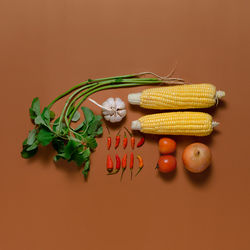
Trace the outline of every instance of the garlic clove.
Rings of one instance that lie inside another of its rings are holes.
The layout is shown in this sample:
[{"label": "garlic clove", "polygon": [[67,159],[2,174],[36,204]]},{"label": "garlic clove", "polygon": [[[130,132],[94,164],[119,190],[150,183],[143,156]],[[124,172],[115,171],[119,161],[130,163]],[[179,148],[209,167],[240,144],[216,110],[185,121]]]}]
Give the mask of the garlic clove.
[{"label": "garlic clove", "polygon": [[110,115],[106,115],[104,116],[105,120],[110,121],[111,116]]},{"label": "garlic clove", "polygon": [[115,122],[119,122],[124,118],[120,116],[115,116]]},{"label": "garlic clove", "polygon": [[112,110],[108,111],[110,110],[106,110],[104,108],[102,112],[104,116],[107,115],[114,115],[114,111]]},{"label": "garlic clove", "polygon": [[[106,101],[102,103],[102,106],[109,109],[112,107],[109,102]],[[102,110],[107,110],[103,108]]]},{"label": "garlic clove", "polygon": [[122,118],[126,116],[126,110],[122,109],[124,110],[119,110],[117,111],[118,115]]},{"label": "garlic clove", "polygon": [[116,99],[115,97],[116,109],[125,109],[125,104],[121,99],[117,97]]},{"label": "garlic clove", "polygon": [[118,118],[117,116],[113,115],[111,117],[110,115],[110,120],[108,120],[112,123],[113,123],[117,122]]},{"label": "garlic clove", "polygon": [[109,98],[105,101],[110,105],[108,106],[112,108],[113,107],[115,107],[115,102],[114,98],[110,97],[112,98]]}]

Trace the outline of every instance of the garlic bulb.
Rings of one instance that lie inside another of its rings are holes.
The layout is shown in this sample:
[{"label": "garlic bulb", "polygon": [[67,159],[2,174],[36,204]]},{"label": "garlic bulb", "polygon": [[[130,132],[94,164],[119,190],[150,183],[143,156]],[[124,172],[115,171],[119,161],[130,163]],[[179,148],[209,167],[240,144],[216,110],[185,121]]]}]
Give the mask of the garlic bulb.
[{"label": "garlic bulb", "polygon": [[104,117],[104,119],[111,122],[112,123],[120,122],[126,115],[125,103],[119,98],[111,98],[113,97],[109,98],[104,102],[103,101],[102,105],[99,104],[90,98],[88,99],[92,102],[98,106],[102,108],[102,113]]}]

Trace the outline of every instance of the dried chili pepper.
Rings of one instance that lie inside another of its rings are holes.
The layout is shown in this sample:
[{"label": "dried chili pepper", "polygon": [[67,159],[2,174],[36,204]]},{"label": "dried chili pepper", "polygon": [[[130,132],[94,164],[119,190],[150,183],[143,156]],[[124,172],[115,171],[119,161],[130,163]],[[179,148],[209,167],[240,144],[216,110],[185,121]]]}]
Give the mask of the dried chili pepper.
[{"label": "dried chili pepper", "polygon": [[137,146],[137,147],[141,147],[144,143],[145,142],[145,138],[143,136],[138,143]]},{"label": "dried chili pepper", "polygon": [[117,153],[115,157],[116,159],[116,165],[115,169],[112,173],[108,173],[108,175],[118,174],[117,173],[119,172],[121,165],[120,157],[119,157]]},{"label": "dried chili pepper", "polygon": [[125,127],[124,127],[127,131],[129,134],[131,138],[131,148],[134,149],[135,143],[135,138],[132,133],[133,132],[131,132]]},{"label": "dried chili pepper", "polygon": [[116,136],[115,147],[115,149],[119,146],[120,142],[120,130],[119,130]]},{"label": "dried chili pepper", "polygon": [[122,159],[122,171],[120,180],[122,180],[123,175],[125,170],[126,170],[127,162],[127,155],[126,152]]},{"label": "dried chili pepper", "polygon": [[137,176],[140,172],[144,166],[142,157],[139,155],[137,155],[137,158],[139,162],[139,169],[136,174],[135,176]]},{"label": "dried chili pepper", "polygon": [[133,152],[131,152],[130,157],[130,167],[131,179],[132,181],[132,173],[133,175],[132,171],[133,173],[134,160],[134,156]]},{"label": "dried chili pepper", "polygon": [[124,132],[123,145],[124,150],[127,146],[127,137],[125,132]]},{"label": "dried chili pepper", "polygon": [[107,170],[109,173],[113,171],[113,163],[110,155],[108,155],[107,158]]}]

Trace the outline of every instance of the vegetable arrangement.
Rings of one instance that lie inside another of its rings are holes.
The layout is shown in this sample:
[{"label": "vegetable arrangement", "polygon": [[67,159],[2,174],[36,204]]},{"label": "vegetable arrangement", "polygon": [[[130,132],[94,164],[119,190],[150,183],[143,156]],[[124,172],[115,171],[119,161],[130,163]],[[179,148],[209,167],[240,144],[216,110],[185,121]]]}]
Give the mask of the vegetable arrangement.
[{"label": "vegetable arrangement", "polygon": [[[54,162],[63,159],[69,161],[74,161],[79,167],[83,166],[83,175],[87,178],[90,167],[90,154],[97,146],[96,137],[101,135],[103,131],[102,126],[102,117],[99,115],[94,115],[92,111],[86,107],[81,107],[85,120],[75,129],[71,127],[71,122],[77,122],[80,118],[80,114],[78,110],[84,101],[91,95],[99,91],[107,89],[138,86],[160,84],[183,84],[183,80],[178,78],[162,77],[150,72],[142,72],[144,73],[126,75],[92,80],[92,78],[80,83],[61,94],[57,97],[41,111],[40,102],[38,98],[34,98],[29,111],[31,119],[35,126],[29,133],[28,137],[24,140],[21,154],[23,158],[29,158],[33,156],[37,153],[39,145],[46,146],[51,143],[57,153],[54,158]],[[110,121],[114,121],[114,118],[119,119],[127,112],[123,108],[123,104],[117,99],[115,100],[116,106],[114,111],[112,106],[106,107],[104,112],[111,112],[106,114]],[[62,111],[58,116],[51,110],[52,106],[64,96],[68,96]],[[146,74],[152,74],[156,78],[138,78]],[[111,140],[108,139],[108,148],[111,148]]]},{"label": "vegetable arrangement", "polygon": [[[97,146],[96,137],[101,136],[103,132],[102,123],[102,116],[94,114],[89,108],[81,106],[84,101],[88,98],[93,103],[102,108],[102,114],[105,119],[112,123],[120,122],[127,114],[125,103],[119,98],[109,98],[101,104],[88,97],[101,90],[116,88],[163,84],[167,85],[174,84],[173,86],[146,89],[139,93],[133,93],[128,95],[128,100],[131,105],[139,105],[144,108],[167,110],[181,110],[200,108],[206,108],[218,104],[219,99],[225,96],[225,91],[217,91],[215,86],[211,84],[184,84],[184,80],[177,78],[165,77],[161,77],[151,72],[144,72],[142,73],[96,79],[94,80],[90,79],[71,88],[57,97],[48,105],[41,110],[39,99],[37,97],[33,99],[29,112],[34,128],[29,132],[28,137],[24,140],[21,154],[23,158],[30,158],[36,154],[40,146],[46,146],[51,143],[57,153],[54,157],[54,161],[61,159],[69,161],[74,161],[79,167],[83,167],[83,174],[86,179],[90,169],[90,156]],[[143,116],[137,120],[131,122],[131,130],[138,130],[143,133],[169,135],[205,136],[210,135],[214,129],[219,123],[213,120],[211,115],[203,112],[185,111],[175,111],[177,112],[160,113]],[[183,160],[186,168],[192,172],[200,172],[206,169],[210,165],[211,159],[211,153],[205,145],[190,146],[183,152]],[[176,149],[176,144],[171,138],[162,138],[159,142],[159,150],[162,155],[160,156],[157,167],[160,172],[165,173],[173,171],[176,167],[176,161],[175,157],[171,155]],[[118,154],[115,155],[116,165],[115,170],[111,155],[107,155],[107,170],[109,175],[117,174],[122,167],[121,180],[127,165],[127,153],[125,153],[121,160]],[[130,130],[125,127],[122,145],[124,151],[127,147],[128,143],[128,138],[126,132],[129,134],[131,149],[138,148],[144,144],[145,139],[143,135],[137,144],[135,144],[135,138]],[[58,101],[67,95],[68,97],[60,114],[56,115],[52,110],[52,106]],[[78,110],[80,106],[84,116],[84,120],[75,128],[71,127],[71,123],[80,121],[81,115]],[[130,167],[131,178],[132,180],[134,164],[134,153],[130,152]],[[137,155],[139,166],[136,176],[141,171],[144,165],[141,155]],[[119,147],[121,139],[120,131],[118,131],[115,140],[115,149]],[[111,148],[112,142],[108,126],[106,126],[109,134],[107,138],[107,150]],[[155,78],[142,78],[140,77],[150,73]]]}]

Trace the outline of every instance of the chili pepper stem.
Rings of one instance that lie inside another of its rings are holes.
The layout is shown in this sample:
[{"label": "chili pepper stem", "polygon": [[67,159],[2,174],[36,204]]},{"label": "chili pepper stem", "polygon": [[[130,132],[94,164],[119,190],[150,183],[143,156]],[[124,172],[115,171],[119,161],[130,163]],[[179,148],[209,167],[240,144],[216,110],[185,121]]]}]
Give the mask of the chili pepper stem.
[{"label": "chili pepper stem", "polygon": [[121,182],[122,180],[122,178],[124,173],[126,169],[127,168],[123,168],[122,171],[120,179]]},{"label": "chili pepper stem", "polygon": [[130,136],[133,137],[132,133],[129,131],[127,127],[124,127]]},{"label": "chili pepper stem", "polygon": [[136,174],[134,175],[137,176],[143,168],[139,168]]},{"label": "chili pepper stem", "polygon": [[116,170],[110,173],[107,173],[107,175],[113,175],[118,173],[120,171],[116,169]]},{"label": "chili pepper stem", "polygon": [[131,181],[132,179],[133,173],[133,169],[130,169],[131,177]]}]

